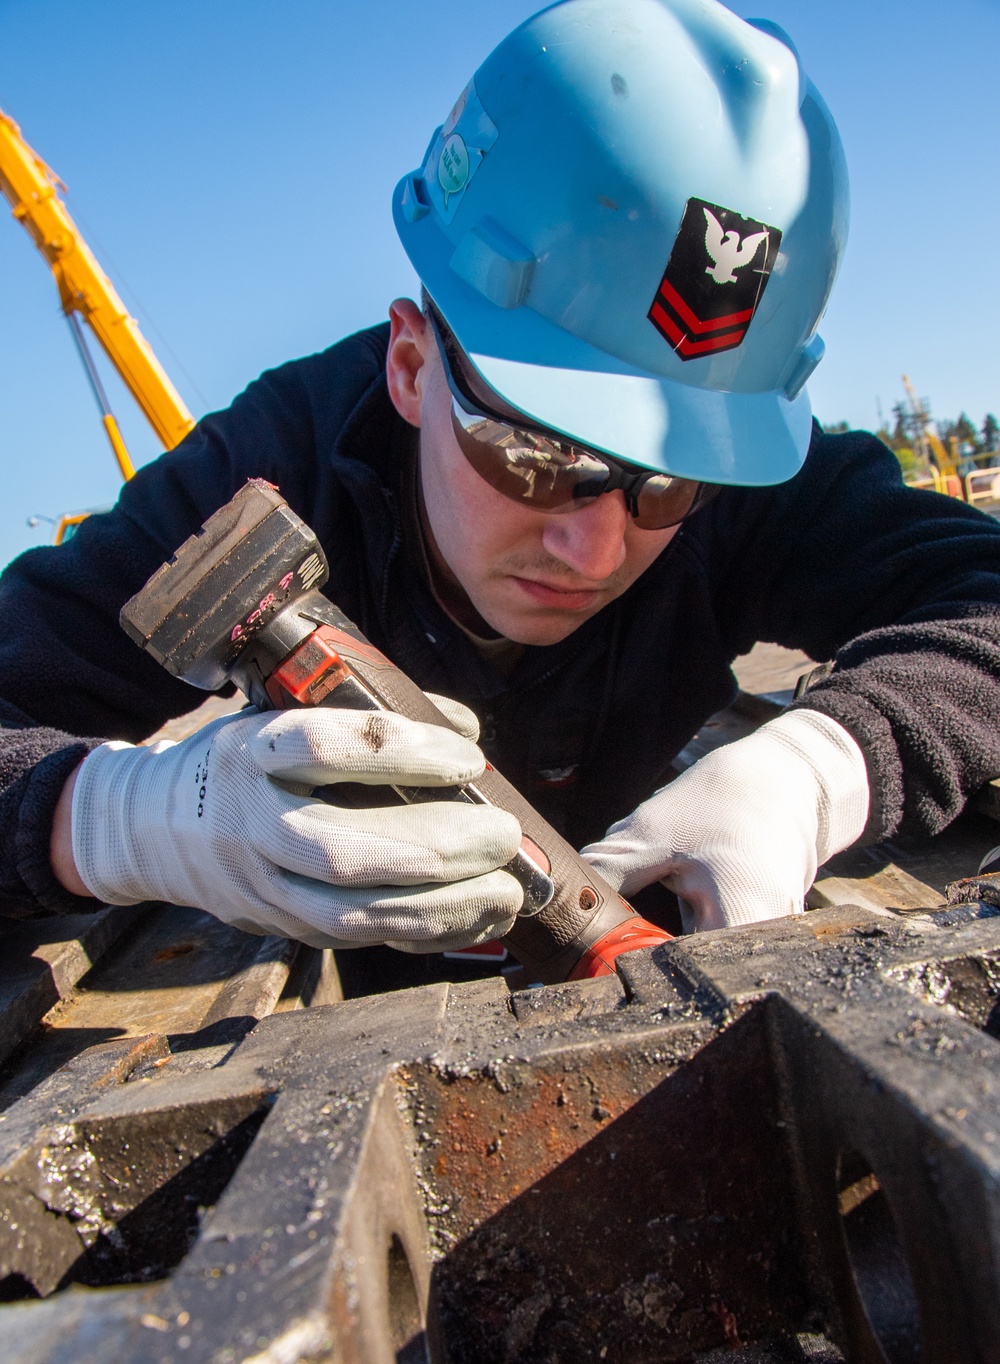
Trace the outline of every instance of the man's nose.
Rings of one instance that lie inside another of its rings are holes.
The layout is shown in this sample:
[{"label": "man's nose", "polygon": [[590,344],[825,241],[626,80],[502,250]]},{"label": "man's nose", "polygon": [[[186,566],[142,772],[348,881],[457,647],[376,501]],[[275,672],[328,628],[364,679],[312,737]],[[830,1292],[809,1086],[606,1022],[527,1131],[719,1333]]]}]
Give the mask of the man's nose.
[{"label": "man's nose", "polygon": [[547,516],[542,537],[543,545],[547,552],[564,563],[576,573],[593,582],[606,580],[623,564],[626,553],[624,538],[629,518],[623,492],[616,490],[602,495],[572,511]]}]

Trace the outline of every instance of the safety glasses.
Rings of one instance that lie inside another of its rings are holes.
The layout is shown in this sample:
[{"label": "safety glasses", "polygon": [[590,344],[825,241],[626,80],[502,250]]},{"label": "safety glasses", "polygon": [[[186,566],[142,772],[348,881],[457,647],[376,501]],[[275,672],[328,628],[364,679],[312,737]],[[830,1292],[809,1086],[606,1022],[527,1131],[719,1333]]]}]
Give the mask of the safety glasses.
[{"label": "safety glasses", "polygon": [[537,427],[525,425],[525,419],[483,384],[463,355],[448,327],[432,303],[428,309],[440,348],[452,398],[451,423],[459,446],[472,467],[490,486],[508,498],[539,511],[557,513],[570,511],[606,493],[622,489],[628,510],[639,529],[654,530],[677,525],[717,493],[717,486],[641,469]]}]

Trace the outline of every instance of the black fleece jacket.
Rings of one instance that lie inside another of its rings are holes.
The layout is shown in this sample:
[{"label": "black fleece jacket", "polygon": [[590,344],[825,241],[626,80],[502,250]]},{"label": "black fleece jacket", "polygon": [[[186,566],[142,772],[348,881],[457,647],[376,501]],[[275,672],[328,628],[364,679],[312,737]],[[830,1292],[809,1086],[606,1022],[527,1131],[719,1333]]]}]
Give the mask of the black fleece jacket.
[{"label": "black fleece jacket", "polygon": [[1000,524],[959,502],[903,486],[894,456],[866,432],[827,437],[817,427],[806,463],[797,477],[775,488],[727,489],[694,516],[629,591],[557,646],[528,648],[510,678],[496,673],[438,607],[424,579],[406,512],[406,475],[416,457],[416,434],[393,411],[383,374],[388,332],[383,325],[261,376],[228,410],[206,417],[178,448],[140,471],[109,513],[88,517],[70,543],[21,555],[0,578],[0,914],[26,916],[94,907],[60,889],[48,867],[48,839],[55,802],[65,778],[90,746],[108,736],[137,741],[202,699],[132,645],[116,623],[120,607],[164,560],[251,476],[269,479],[319,535],[332,569],[326,592],[419,685],[460,699],[479,713],[486,753],[577,846],[595,838],[664,782],[672,759],[702,722],[735,695],[732,660],[760,639],[802,649],[816,660],[836,659],[832,674],[809,691],[805,705],[830,715],[854,735],[866,755],[873,797],[866,839],[936,832],[957,815],[967,795],[1000,771]]}]

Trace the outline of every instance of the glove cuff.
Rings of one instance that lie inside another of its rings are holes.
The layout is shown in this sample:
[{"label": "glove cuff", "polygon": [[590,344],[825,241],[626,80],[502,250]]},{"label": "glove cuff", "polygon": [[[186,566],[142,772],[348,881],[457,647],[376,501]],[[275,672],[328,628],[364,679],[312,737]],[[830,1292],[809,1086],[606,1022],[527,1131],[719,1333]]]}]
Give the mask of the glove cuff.
[{"label": "glove cuff", "polygon": [[817,797],[817,859],[820,864],[858,840],[867,822],[870,798],[867,768],[862,750],[849,732],[825,713],[799,707],[762,727],[758,734],[774,739],[787,751],[802,760],[809,769],[815,782]]},{"label": "glove cuff", "polygon": [[[165,881],[154,850],[166,841],[168,816],[163,764],[155,762],[164,749],[175,746],[163,743],[147,748],[111,740],[92,751],[79,769],[72,805],[72,846],[75,863],[82,880],[98,899],[108,904],[131,905],[149,899],[176,899]],[[142,836],[147,827],[152,836]]]}]

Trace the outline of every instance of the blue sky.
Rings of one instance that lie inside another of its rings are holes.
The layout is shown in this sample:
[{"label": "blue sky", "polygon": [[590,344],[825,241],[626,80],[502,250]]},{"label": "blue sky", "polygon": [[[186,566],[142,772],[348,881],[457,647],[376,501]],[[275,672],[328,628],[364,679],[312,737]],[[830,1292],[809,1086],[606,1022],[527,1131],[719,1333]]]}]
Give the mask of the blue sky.
[{"label": "blue sky", "polygon": [[[419,162],[429,136],[480,61],[503,34],[538,7],[529,0],[382,0],[364,7],[351,0],[183,0],[158,5],[110,0],[0,0],[0,103],[69,186],[69,206],[194,412],[222,406],[264,368],[318,348],[383,316],[389,299],[415,289],[414,277],[392,230],[388,203],[397,178]],[[838,0],[733,0],[737,13],[770,17],[787,29],[840,124],[852,177],[853,230],[845,266],[822,330],[829,350],[810,387],[820,419],[871,427],[901,396],[904,370],[942,418],[1000,410],[996,333],[1000,308],[998,129],[995,71],[1000,42],[1000,0]],[[0,202],[0,562],[47,538],[50,527],[28,530],[25,517],[111,503],[118,479],[47,268]],[[113,402],[138,463],[156,456],[156,440],[119,386],[109,379]]]}]

